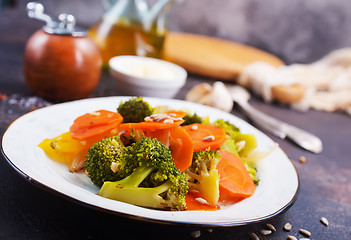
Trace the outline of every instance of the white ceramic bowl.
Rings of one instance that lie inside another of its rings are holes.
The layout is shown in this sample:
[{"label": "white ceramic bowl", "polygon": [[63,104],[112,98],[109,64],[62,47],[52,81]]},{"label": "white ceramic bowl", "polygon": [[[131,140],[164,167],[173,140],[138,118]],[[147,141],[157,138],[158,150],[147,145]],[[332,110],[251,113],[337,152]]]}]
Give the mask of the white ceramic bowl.
[{"label": "white ceramic bowl", "polygon": [[146,57],[124,55],[126,56],[119,56],[111,58],[109,62],[110,72],[114,79],[120,92],[125,95],[144,96],[166,98],[173,98],[185,84],[187,76],[187,72],[181,67],[172,63],[158,59]]}]

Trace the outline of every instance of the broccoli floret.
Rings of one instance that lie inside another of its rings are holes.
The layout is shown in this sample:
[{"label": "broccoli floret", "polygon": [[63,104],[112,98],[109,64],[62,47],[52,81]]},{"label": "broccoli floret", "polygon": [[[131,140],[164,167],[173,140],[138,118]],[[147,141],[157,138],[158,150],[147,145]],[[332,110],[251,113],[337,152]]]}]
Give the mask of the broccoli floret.
[{"label": "broccoli floret", "polygon": [[[229,141],[233,140],[235,144],[227,143],[223,146],[226,150],[230,151],[240,156],[241,157],[247,157],[248,154],[257,147],[257,142],[255,136],[251,134],[244,134],[240,133],[240,129],[238,128],[234,125],[229,122],[222,119],[218,119],[213,123],[215,126],[222,127],[225,131],[228,137],[229,137]],[[239,148],[240,147],[236,144],[240,142],[245,142],[244,146]]]},{"label": "broccoli floret", "polygon": [[182,123],[182,126],[189,125],[196,123],[202,123],[203,121],[203,119],[195,113],[193,114],[188,114],[190,113],[186,114],[183,118],[185,121],[186,122]]},{"label": "broccoli floret", "polygon": [[157,140],[146,137],[143,138],[127,148],[127,158],[136,166],[134,172],[123,179],[118,181],[108,181],[104,183],[98,194],[104,197],[133,204],[135,205],[159,209],[184,210],[186,209],[185,195],[188,190],[187,182],[185,176],[176,168],[169,150],[161,143]]},{"label": "broccoli floret", "polygon": [[153,109],[149,103],[145,101],[140,97],[136,97],[138,98],[133,98],[125,102],[121,102],[117,110],[122,116],[123,118],[123,123],[132,123],[143,122],[145,117],[152,115],[153,111]]},{"label": "broccoli floret", "polygon": [[259,179],[256,174],[257,174],[257,170],[254,163],[252,162],[250,162],[244,161],[244,164],[250,176],[250,177],[253,181],[256,186],[258,185],[260,180]]},{"label": "broccoli floret", "polygon": [[208,150],[202,151],[194,152],[193,157],[192,164],[185,172],[186,177],[188,182],[189,190],[195,190],[199,191],[207,202],[212,206],[216,205],[218,203],[219,195],[219,174],[216,168],[219,161],[221,157],[217,151]]},{"label": "broccoli floret", "polygon": [[[123,178],[127,175],[131,173],[132,169],[132,164],[127,164],[123,157],[125,148],[118,136],[108,138],[104,139],[92,145],[89,149],[85,159],[84,164],[86,171],[89,177],[93,183],[101,187],[104,181],[115,181]],[[118,171],[115,170],[118,169]]]},{"label": "broccoli floret", "polygon": [[[221,148],[225,149],[239,156],[243,162],[245,166],[248,171],[251,178],[257,186],[259,180],[256,175],[257,171],[254,164],[246,161],[243,158],[247,157],[257,146],[257,142],[255,136],[251,134],[244,134],[240,133],[240,129],[234,125],[227,121],[221,120],[223,119],[219,119],[214,122],[215,127],[216,126],[222,127],[225,131],[228,137],[228,139],[222,144]],[[242,142],[246,143],[242,146],[238,146],[240,145],[236,144]]]}]

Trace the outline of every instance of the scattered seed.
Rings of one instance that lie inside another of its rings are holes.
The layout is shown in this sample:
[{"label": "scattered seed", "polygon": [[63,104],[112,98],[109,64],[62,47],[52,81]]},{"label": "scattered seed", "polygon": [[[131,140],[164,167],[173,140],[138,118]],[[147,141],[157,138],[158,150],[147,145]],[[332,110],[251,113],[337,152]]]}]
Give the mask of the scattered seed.
[{"label": "scattered seed", "polygon": [[271,224],[266,224],[266,227],[271,230],[271,231],[276,232],[276,228]]},{"label": "scattered seed", "polygon": [[301,238],[298,240],[311,240],[308,238]]},{"label": "scattered seed", "polygon": [[169,114],[161,113],[159,114],[155,114],[148,116],[144,118],[144,121],[149,122],[155,122],[172,123],[178,121],[184,120],[181,118],[176,118],[174,114]]},{"label": "scattered seed", "polygon": [[198,125],[192,125],[191,130],[197,130],[198,129]]},{"label": "scattered seed", "polygon": [[160,113],[158,114],[153,114],[149,116],[152,120],[153,118],[153,121],[157,122],[167,118],[171,118],[170,117],[168,114]]},{"label": "scattered seed", "polygon": [[251,240],[259,240],[259,237],[254,233],[250,233],[249,236]]},{"label": "scattered seed", "polygon": [[270,230],[262,230],[261,229],[260,234],[264,236],[271,234],[273,232]]},{"label": "scattered seed", "polygon": [[301,156],[299,159],[300,163],[305,163],[306,161],[306,157],[305,156]]},{"label": "scattered seed", "polygon": [[112,162],[111,165],[111,167],[110,167],[113,172],[116,173],[118,169],[118,165],[117,162]]},{"label": "scattered seed", "polygon": [[205,141],[211,141],[215,140],[215,137],[213,135],[209,135],[211,136],[208,136],[202,139]]},{"label": "scattered seed", "polygon": [[144,118],[144,121],[147,122],[153,122],[153,119],[150,117],[148,116]]},{"label": "scattered seed", "polygon": [[296,240],[298,239],[294,236],[290,235],[288,235],[288,239],[291,240]]},{"label": "scattered seed", "polygon": [[127,132],[128,131],[122,130],[118,133],[118,136],[121,136]]},{"label": "scattered seed", "polygon": [[112,135],[118,135],[118,131],[116,127],[115,129],[113,129],[110,131]]},{"label": "scattered seed", "polygon": [[117,149],[119,146],[118,142],[117,142],[114,138],[111,142],[113,146]]},{"label": "scattered seed", "polygon": [[236,150],[239,152],[244,148],[245,144],[245,142],[243,141],[239,141],[241,142],[237,142],[236,145],[238,149]]},{"label": "scattered seed", "polygon": [[98,112],[95,111],[88,114],[96,116],[102,115],[100,114],[102,113]]},{"label": "scattered seed", "polygon": [[292,229],[292,225],[289,223],[287,223],[285,224],[283,229],[286,231],[290,231]]},{"label": "scattered seed", "polygon": [[50,147],[55,150],[55,148],[56,150],[59,146],[57,141],[51,141],[50,143]]},{"label": "scattered seed", "polygon": [[164,120],[163,123],[172,123],[175,121],[172,119],[168,118]]},{"label": "scattered seed", "polygon": [[213,229],[207,229],[207,231],[211,233],[212,231],[213,233]]},{"label": "scattered seed", "polygon": [[304,235],[308,237],[312,236],[310,235],[312,234],[308,231],[304,229],[299,229],[299,232]]},{"label": "scattered seed", "polygon": [[191,232],[191,237],[195,238],[199,238],[201,236],[201,232],[198,230],[196,231]]},{"label": "scattered seed", "polygon": [[326,226],[330,225],[329,224],[328,220],[324,217],[323,216],[320,220],[322,224],[324,224]]},{"label": "scattered seed", "polygon": [[195,198],[195,200],[202,204],[205,204],[209,205],[209,203],[203,198],[197,197],[199,198]]}]

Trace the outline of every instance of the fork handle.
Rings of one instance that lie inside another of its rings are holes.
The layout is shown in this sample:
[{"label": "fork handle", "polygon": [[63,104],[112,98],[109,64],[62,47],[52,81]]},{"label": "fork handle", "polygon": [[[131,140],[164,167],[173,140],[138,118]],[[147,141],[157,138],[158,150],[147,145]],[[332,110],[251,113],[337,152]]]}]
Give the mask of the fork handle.
[{"label": "fork handle", "polygon": [[264,113],[252,107],[248,102],[244,101],[236,101],[248,117],[260,127],[265,129],[275,135],[283,139],[287,137],[303,148],[312,152],[316,153],[320,153],[322,150],[322,143],[320,139],[316,136],[306,131],[296,127],[283,122]]}]

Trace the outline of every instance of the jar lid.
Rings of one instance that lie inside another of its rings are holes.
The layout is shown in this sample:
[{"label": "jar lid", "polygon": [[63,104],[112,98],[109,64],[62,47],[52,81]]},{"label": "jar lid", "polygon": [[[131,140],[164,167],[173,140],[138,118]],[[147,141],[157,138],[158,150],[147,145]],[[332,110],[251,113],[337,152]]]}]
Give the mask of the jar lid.
[{"label": "jar lid", "polygon": [[58,21],[48,15],[44,13],[44,8],[42,4],[35,2],[29,2],[27,5],[27,12],[29,17],[35,19],[40,20],[46,22],[46,25],[42,27],[44,31],[50,34],[64,35],[78,37],[82,37],[87,35],[87,32],[84,30],[76,27],[76,21],[74,16],[70,14],[63,13],[58,16]]}]

